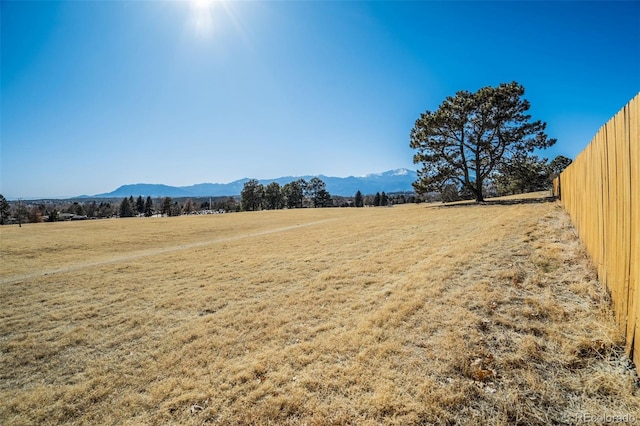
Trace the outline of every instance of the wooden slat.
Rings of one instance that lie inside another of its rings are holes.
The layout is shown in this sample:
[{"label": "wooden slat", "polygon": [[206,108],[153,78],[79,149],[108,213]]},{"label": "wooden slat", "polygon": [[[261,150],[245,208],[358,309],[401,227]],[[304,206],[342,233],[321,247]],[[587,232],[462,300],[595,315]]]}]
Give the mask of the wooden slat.
[{"label": "wooden slat", "polygon": [[619,300],[618,323],[621,329],[621,333],[626,335],[628,316],[628,311],[630,247],[630,224],[629,220],[630,210],[630,164],[629,140],[625,137],[629,126],[628,119],[628,107],[624,107],[617,115],[615,122],[615,139],[617,155],[617,168],[616,172],[618,176],[617,197],[618,224],[616,228],[617,243],[616,248],[616,259],[615,281],[619,291]]},{"label": "wooden slat", "polygon": [[554,194],[557,191],[598,271],[598,277],[610,293],[619,329],[625,336],[627,354],[632,355],[636,365],[640,365],[640,172],[640,92],[622,109],[601,127],[591,142],[561,174],[554,184]]},{"label": "wooden slat", "polygon": [[627,340],[626,350],[628,354],[633,352],[635,365],[640,366],[640,264],[640,101],[637,96],[634,101],[628,104],[628,115],[629,123],[626,136],[629,144],[630,168],[630,221],[629,286],[629,319],[626,332]]}]

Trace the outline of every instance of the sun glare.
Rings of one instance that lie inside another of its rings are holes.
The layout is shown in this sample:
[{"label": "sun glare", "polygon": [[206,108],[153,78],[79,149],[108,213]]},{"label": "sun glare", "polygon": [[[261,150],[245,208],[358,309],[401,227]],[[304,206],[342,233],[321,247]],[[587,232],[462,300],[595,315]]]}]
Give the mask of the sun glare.
[{"label": "sun glare", "polygon": [[213,5],[214,1],[212,0],[192,0],[191,3],[193,8],[197,10],[207,10]]},{"label": "sun glare", "polygon": [[208,37],[212,34],[214,27],[214,18],[215,0],[190,0],[191,12],[191,24],[197,34],[204,37]]},{"label": "sun glare", "polygon": [[189,18],[188,25],[189,31],[197,37],[204,40],[211,40],[217,31],[227,27],[231,24],[242,38],[249,44],[242,24],[234,12],[231,1],[221,0],[188,0],[183,3],[189,5]]}]

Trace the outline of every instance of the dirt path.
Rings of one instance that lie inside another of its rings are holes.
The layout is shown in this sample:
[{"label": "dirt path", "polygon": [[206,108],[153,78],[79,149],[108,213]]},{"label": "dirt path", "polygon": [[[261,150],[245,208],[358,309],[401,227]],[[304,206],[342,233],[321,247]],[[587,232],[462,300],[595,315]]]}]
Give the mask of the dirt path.
[{"label": "dirt path", "polygon": [[13,284],[28,280],[35,279],[44,276],[74,272],[83,269],[153,256],[173,252],[191,249],[216,244],[284,232],[292,230],[316,225],[336,220],[335,218],[311,222],[246,234],[186,244],[175,245],[171,246],[133,252],[122,255],[96,261],[92,261],[84,262],[62,268],[43,270],[27,274],[20,274],[7,277],[0,279],[0,285]]}]

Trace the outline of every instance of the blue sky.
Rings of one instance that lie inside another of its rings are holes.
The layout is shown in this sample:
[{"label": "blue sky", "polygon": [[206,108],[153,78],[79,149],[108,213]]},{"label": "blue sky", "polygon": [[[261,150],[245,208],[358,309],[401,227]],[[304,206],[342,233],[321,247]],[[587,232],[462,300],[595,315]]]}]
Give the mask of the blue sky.
[{"label": "blue sky", "polygon": [[206,182],[227,182],[245,177],[272,178],[287,175],[324,174],[334,176],[360,175],[403,167],[415,169],[409,144],[409,132],[422,111],[436,109],[447,95],[516,80],[525,87],[533,118],[548,122],[547,134],[559,141],[542,155],[550,158],[560,155],[575,158],[602,125],[640,91],[640,2],[563,2],[233,1],[208,3],[197,1],[1,1],[1,52],[0,193],[8,197],[57,197],[108,192],[125,183],[161,183],[180,186]]}]

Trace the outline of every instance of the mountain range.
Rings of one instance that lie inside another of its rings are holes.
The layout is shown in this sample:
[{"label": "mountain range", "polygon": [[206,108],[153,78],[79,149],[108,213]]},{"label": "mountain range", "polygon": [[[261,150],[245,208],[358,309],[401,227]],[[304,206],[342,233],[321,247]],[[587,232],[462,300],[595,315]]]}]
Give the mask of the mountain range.
[{"label": "mountain range", "polygon": [[[358,191],[366,195],[381,192],[391,193],[396,192],[413,192],[412,183],[417,180],[417,172],[402,168],[379,173],[368,174],[364,176],[334,177],[320,175],[316,176],[325,182],[327,191],[332,195],[345,196],[352,196]],[[240,195],[244,185],[249,179],[243,178],[226,184],[218,183],[204,183],[179,187],[160,184],[147,184],[141,183],[124,185],[109,193],[97,194],[91,198],[116,198],[132,196],[170,197],[177,198],[185,197],[234,196]],[[290,182],[300,179],[309,180],[315,176],[290,176],[271,179],[260,179],[259,182],[264,185],[274,182],[284,185]]]}]

